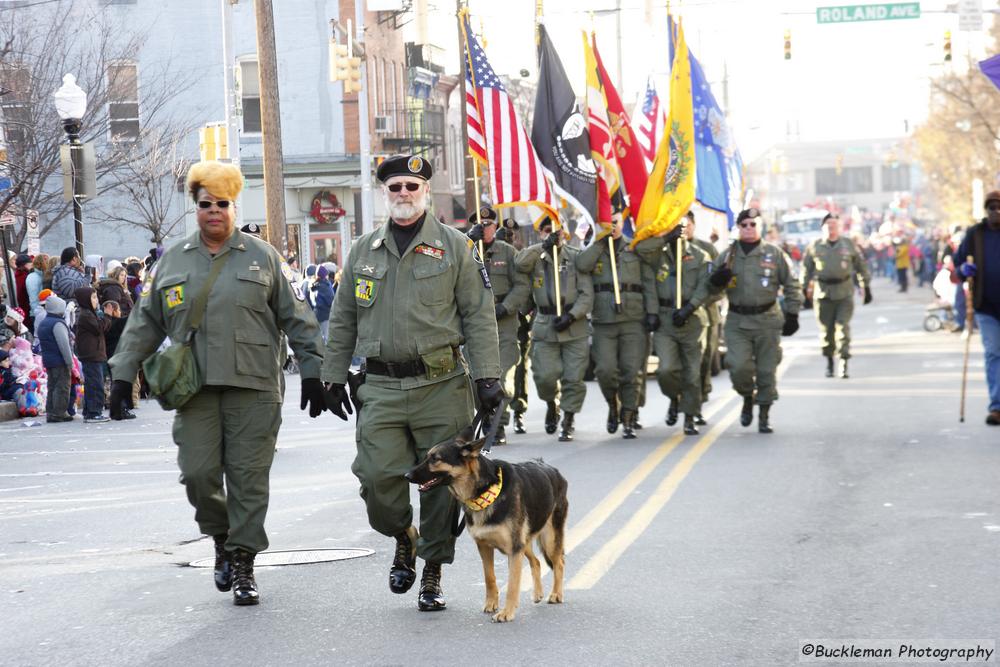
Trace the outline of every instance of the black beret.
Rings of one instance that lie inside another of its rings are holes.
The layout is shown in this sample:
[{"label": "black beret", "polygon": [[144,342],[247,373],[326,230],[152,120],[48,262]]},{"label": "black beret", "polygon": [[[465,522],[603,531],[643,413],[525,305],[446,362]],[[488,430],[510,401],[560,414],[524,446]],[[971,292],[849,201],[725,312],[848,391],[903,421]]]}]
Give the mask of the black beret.
[{"label": "black beret", "polygon": [[822,224],[825,224],[828,220],[833,219],[839,219],[839,216],[835,214],[831,213],[827,213],[822,220]]},{"label": "black beret", "polygon": [[760,211],[755,207],[751,207],[751,208],[740,211],[737,217],[736,223],[738,223],[746,219],[752,219],[756,218],[761,217]]},{"label": "black beret", "polygon": [[547,227],[551,230],[553,227],[553,222],[550,216],[544,216],[538,223],[536,228],[540,231]]},{"label": "black beret", "polygon": [[433,171],[431,164],[428,160],[416,155],[394,155],[384,160],[378,167],[376,174],[378,180],[384,184],[389,178],[396,176],[410,176],[430,181]]},{"label": "black beret", "polygon": [[482,223],[491,223],[496,224],[498,219],[497,212],[491,206],[485,205],[479,209],[479,218]]},{"label": "black beret", "polygon": [[261,227],[255,223],[251,222],[241,227],[240,230],[241,232],[257,236],[260,236],[262,233]]}]

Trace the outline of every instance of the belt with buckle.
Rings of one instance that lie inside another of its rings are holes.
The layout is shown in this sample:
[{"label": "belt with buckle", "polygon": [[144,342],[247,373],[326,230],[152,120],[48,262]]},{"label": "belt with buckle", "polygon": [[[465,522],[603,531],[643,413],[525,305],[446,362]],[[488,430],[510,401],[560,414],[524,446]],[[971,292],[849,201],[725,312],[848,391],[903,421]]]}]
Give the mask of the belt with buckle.
[{"label": "belt with buckle", "polygon": [[[633,284],[621,284],[619,288],[620,293],[621,292],[643,293],[643,289],[641,285]],[[592,286],[595,293],[602,292],[613,292],[614,290],[613,284],[609,283],[605,283]]]},{"label": "belt with buckle", "polygon": [[818,278],[818,280],[821,284],[828,285],[833,285],[842,283],[850,279],[850,275],[842,278],[836,279],[830,279]]},{"label": "belt with buckle", "polygon": [[418,359],[402,362],[385,362],[372,358],[366,358],[365,362],[362,367],[362,370],[370,374],[381,375],[397,379],[419,376],[426,374],[426,367],[423,361]]},{"label": "belt with buckle", "polygon": [[732,304],[729,305],[729,310],[738,314],[745,315],[755,315],[764,313],[770,310],[777,302],[773,301],[769,303],[759,306],[740,306]]}]

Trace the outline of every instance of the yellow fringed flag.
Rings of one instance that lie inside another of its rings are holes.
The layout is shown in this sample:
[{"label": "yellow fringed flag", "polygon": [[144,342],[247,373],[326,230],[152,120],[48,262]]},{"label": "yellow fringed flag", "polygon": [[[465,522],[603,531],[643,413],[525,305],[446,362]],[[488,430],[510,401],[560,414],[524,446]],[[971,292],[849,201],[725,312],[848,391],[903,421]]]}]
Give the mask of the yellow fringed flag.
[{"label": "yellow fringed flag", "polygon": [[664,134],[658,148],[636,221],[636,229],[633,244],[655,235],[673,230],[694,202],[695,194],[695,144],[693,110],[689,58],[682,26],[678,20],[674,62],[671,71],[669,113]]}]

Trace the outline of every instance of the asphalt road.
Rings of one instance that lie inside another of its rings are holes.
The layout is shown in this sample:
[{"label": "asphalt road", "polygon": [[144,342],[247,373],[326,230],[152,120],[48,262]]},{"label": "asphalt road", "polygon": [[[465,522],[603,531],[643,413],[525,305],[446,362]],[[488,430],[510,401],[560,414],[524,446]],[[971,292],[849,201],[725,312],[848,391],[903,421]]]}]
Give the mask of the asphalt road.
[{"label": "asphalt road", "polygon": [[[371,556],[320,564],[257,568],[263,604],[239,609],[213,587],[210,570],[187,565],[212,554],[211,540],[199,536],[177,475],[169,414],[146,402],[133,422],[87,425],[78,422],[29,428],[13,421],[0,427],[0,665],[225,665],[786,664],[799,662],[802,645],[811,641],[995,641],[1000,634],[1000,509],[995,476],[1000,467],[1000,431],[983,424],[987,405],[981,345],[973,339],[966,424],[958,423],[963,341],[959,335],[921,331],[926,289],[899,296],[886,280],[876,281],[876,303],[856,310],[852,379],[825,379],[811,314],[796,337],[787,339],[771,436],[738,426],[739,404],[725,373],[717,378],[701,436],[687,437],[662,422],[667,404],[651,379],[640,439],[628,442],[604,432],[605,406],[593,382],[572,445],[542,433],[543,405],[535,400],[528,415],[528,432],[494,454],[513,461],[542,456],[569,479],[570,506],[565,604],[534,604],[524,592],[516,621],[497,625],[481,612],[484,588],[478,555],[468,534],[459,539],[456,562],[443,571],[448,610],[431,614],[416,611],[416,593],[393,596],[385,585],[394,542],[370,531],[352,473],[353,427],[327,414],[314,422],[298,410],[298,383],[291,377],[273,472],[268,528],[272,550],[358,548],[375,550]],[[498,557],[498,578],[506,579],[506,561]]]}]

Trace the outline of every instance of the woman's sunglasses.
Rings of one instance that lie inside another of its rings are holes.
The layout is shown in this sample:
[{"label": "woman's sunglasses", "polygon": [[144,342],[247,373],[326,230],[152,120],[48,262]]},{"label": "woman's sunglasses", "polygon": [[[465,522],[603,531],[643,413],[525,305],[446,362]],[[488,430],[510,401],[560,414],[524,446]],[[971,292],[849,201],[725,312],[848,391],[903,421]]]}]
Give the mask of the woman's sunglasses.
[{"label": "woman's sunglasses", "polygon": [[390,192],[397,193],[401,192],[404,186],[406,187],[407,191],[412,192],[416,192],[421,186],[421,184],[412,182],[407,182],[405,183],[394,183],[387,186],[387,187]]},{"label": "woman's sunglasses", "polygon": [[216,205],[219,209],[226,209],[230,206],[231,202],[227,200],[222,200],[212,201],[202,200],[198,202],[198,207],[202,209],[209,209],[212,205]]}]

